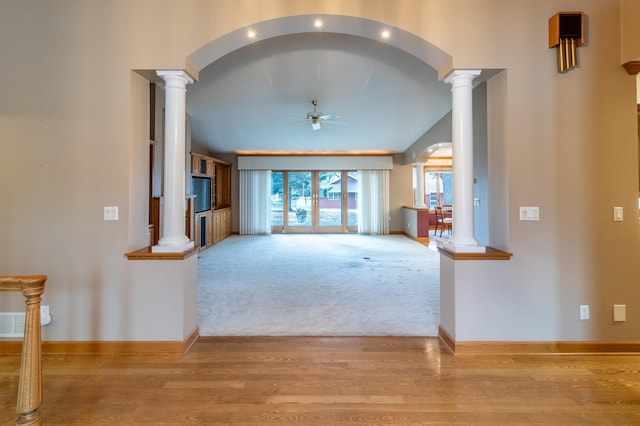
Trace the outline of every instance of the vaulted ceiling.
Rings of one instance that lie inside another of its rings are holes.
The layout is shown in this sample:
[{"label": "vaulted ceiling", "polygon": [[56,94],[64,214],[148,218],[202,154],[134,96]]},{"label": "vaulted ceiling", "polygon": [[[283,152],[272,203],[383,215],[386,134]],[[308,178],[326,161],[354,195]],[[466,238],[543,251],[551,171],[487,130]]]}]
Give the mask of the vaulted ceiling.
[{"label": "vaulted ceiling", "polygon": [[[452,108],[450,86],[439,80],[436,70],[414,56],[385,42],[357,36],[330,32],[304,32],[270,38],[252,43],[226,54],[200,71],[199,80],[187,88],[187,112],[191,115],[192,139],[213,153],[347,153],[402,153],[426,132]],[[314,131],[306,114],[313,111],[313,99],[318,101],[317,111],[334,116],[332,120],[320,123],[320,129]]]}]

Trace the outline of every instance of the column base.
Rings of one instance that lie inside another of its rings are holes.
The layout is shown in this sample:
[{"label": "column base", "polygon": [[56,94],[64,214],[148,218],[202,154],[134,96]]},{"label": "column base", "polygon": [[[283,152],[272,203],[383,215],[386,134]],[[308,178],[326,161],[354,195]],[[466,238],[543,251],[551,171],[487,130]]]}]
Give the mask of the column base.
[{"label": "column base", "polygon": [[181,244],[160,244],[156,245],[151,248],[152,253],[179,253],[187,251],[193,248],[195,243],[192,241],[188,241]]},{"label": "column base", "polygon": [[457,244],[454,242],[450,242],[448,241],[443,243],[442,247],[452,252],[457,253],[486,253],[486,246],[472,245]]}]

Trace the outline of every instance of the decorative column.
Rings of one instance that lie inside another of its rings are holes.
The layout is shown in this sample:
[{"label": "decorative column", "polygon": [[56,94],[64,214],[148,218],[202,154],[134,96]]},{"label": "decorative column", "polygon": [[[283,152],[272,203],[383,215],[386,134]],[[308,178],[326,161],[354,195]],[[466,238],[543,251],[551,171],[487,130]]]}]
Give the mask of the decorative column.
[{"label": "decorative column", "polygon": [[424,163],[416,162],[415,166],[416,180],[416,201],[414,207],[421,208],[426,208],[425,201],[425,191],[424,168]]},{"label": "decorative column", "polygon": [[453,168],[453,214],[452,235],[443,246],[449,250],[455,252],[485,252],[486,248],[479,245],[474,236],[473,177],[473,125],[472,102],[472,81],[480,74],[480,70],[454,70],[444,81],[452,86],[452,146]]},{"label": "decorative column", "polygon": [[164,186],[163,190],[164,200],[162,223],[163,234],[159,240],[158,245],[152,247],[152,252],[182,252],[194,247],[194,242],[189,240],[186,236],[185,227],[185,134],[186,106],[186,85],[193,82],[192,78],[183,71],[157,71],[158,76],[162,77],[165,82],[165,93]]},{"label": "decorative column", "polygon": [[17,412],[19,415],[15,425],[34,426],[39,426],[43,424],[39,409],[42,402],[42,375],[41,352],[41,319],[40,308],[41,296],[45,290],[46,275],[33,275],[31,276],[0,276],[0,291],[21,291],[25,297],[26,308],[19,381],[18,386]]}]

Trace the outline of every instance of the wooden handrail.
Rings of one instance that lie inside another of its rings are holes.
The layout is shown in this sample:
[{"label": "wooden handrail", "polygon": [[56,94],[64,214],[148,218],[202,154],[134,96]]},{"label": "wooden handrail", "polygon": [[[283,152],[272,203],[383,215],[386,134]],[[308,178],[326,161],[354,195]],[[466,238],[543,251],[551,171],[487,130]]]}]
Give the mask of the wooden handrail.
[{"label": "wooden handrail", "polygon": [[39,409],[42,402],[41,337],[40,308],[41,296],[44,292],[47,275],[34,275],[32,276],[0,276],[0,291],[21,291],[25,297],[26,311],[19,382],[17,405],[17,412],[19,416],[15,425],[41,425],[42,421]]}]

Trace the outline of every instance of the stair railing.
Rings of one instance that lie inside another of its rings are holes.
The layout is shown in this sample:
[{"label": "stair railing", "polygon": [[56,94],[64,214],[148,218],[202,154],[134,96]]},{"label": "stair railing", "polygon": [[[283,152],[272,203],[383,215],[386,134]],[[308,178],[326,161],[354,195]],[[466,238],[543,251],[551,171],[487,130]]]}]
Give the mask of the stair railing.
[{"label": "stair railing", "polygon": [[25,297],[26,309],[24,333],[19,381],[17,405],[16,410],[19,416],[15,425],[42,425],[42,420],[39,408],[42,402],[42,380],[41,349],[40,296],[44,293],[47,276],[43,275],[34,275],[32,276],[0,276],[0,291],[21,291]]}]

